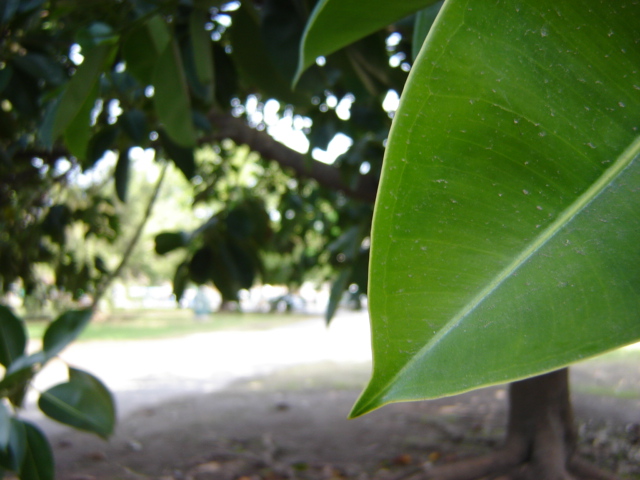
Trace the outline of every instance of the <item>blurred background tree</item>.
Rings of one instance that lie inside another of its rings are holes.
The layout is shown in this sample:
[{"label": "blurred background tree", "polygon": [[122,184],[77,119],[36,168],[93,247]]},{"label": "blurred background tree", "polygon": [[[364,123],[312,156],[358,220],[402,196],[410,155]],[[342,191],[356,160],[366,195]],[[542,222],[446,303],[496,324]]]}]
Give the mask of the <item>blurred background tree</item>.
[{"label": "blurred background tree", "polygon": [[[130,259],[125,276],[157,282],[170,275],[178,299],[189,282],[214,284],[225,301],[238,301],[238,292],[260,282],[298,286],[307,278],[332,281],[329,317],[346,289],[359,295],[366,292],[369,228],[384,146],[394,106],[410,68],[412,21],[402,21],[316,62],[292,89],[302,31],[315,2],[311,0],[265,0],[240,3],[205,0],[133,0],[92,2],[31,0],[2,2],[0,9],[2,47],[0,63],[0,283],[5,294],[18,286],[28,296],[45,300],[64,294],[74,300],[96,294],[140,222],[163,164],[173,166],[159,191],[152,231],[144,234]],[[159,268],[156,256],[171,253],[170,262]],[[152,253],[150,234],[157,234]]]}]

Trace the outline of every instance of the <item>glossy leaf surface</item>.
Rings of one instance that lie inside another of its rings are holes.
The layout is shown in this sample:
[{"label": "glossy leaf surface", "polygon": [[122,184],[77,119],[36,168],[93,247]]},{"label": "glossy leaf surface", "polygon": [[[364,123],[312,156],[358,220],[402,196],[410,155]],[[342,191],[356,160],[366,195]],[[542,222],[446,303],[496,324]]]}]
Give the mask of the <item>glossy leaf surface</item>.
[{"label": "glossy leaf surface", "polygon": [[113,398],[107,388],[95,377],[86,372],[69,367],[69,381],[53,387],[42,394],[39,401],[39,407],[47,415],[55,420],[73,427],[95,433],[105,438],[112,433],[115,423],[115,408]]},{"label": "glossy leaf surface", "polygon": [[639,132],[640,124],[640,4],[629,2],[562,2],[531,0],[513,3],[483,3],[482,8],[469,8],[469,2],[452,0],[444,6],[412,71],[391,131],[374,219],[370,273],[370,305],[373,329],[374,371],[372,380],[352,411],[354,417],[391,402],[432,398],[537,375],[640,339],[640,195]]},{"label": "glossy leaf surface", "polygon": [[357,0],[350,1],[338,0],[321,0],[316,5],[307,24],[300,49],[300,57],[296,79],[300,76],[304,70],[314,63],[317,57],[328,55],[353,42],[436,2],[438,0],[411,0],[399,1],[377,0],[373,1]]}]

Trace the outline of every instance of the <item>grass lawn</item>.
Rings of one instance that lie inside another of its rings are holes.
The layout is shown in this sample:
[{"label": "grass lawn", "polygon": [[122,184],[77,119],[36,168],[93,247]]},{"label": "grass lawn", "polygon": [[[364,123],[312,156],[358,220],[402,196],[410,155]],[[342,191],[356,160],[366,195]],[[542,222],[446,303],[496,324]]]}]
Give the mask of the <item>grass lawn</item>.
[{"label": "grass lawn", "polygon": [[[136,310],[115,312],[105,317],[99,317],[93,320],[79,338],[80,341],[111,340],[135,340],[174,337],[197,333],[226,330],[249,330],[268,329],[311,318],[307,315],[298,314],[242,313],[213,313],[205,320],[196,320],[192,311],[187,309],[183,310]],[[49,321],[40,320],[27,321],[27,327],[30,339],[41,339]]]}]

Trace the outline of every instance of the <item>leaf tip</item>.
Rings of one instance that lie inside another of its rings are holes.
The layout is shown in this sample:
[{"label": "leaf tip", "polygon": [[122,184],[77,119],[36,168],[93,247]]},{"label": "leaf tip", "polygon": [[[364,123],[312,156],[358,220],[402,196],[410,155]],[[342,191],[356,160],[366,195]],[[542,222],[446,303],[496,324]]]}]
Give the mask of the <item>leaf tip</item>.
[{"label": "leaf tip", "polygon": [[299,59],[297,68],[295,74],[291,83],[291,90],[295,90],[295,88],[299,81],[301,77],[306,70],[311,64],[308,60],[305,54],[305,50],[306,30],[301,41],[299,55]]},{"label": "leaf tip", "polygon": [[361,394],[353,406],[348,416],[348,419],[353,419],[369,413],[391,402],[385,398],[384,393],[379,391],[378,388],[373,386],[373,377],[369,384]]}]

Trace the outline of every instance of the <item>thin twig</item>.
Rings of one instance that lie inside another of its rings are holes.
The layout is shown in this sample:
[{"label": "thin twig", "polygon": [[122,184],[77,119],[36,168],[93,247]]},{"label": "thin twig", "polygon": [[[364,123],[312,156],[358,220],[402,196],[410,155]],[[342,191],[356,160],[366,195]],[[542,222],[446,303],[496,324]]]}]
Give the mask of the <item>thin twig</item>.
[{"label": "thin twig", "polygon": [[118,267],[109,274],[97,289],[94,299],[91,305],[91,309],[95,311],[99,302],[109,286],[121,273],[123,269],[126,265],[134,249],[138,243],[144,229],[151,215],[155,203],[157,199],[169,164],[165,163],[161,171],[160,175],[153,192],[149,200],[144,214],[142,219],[123,254]]}]

